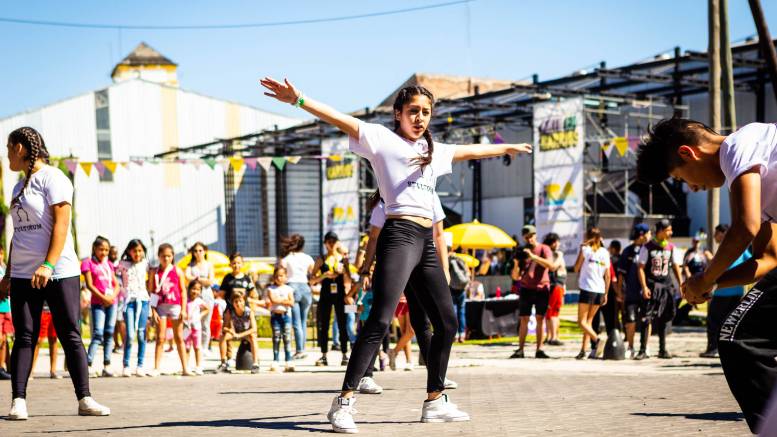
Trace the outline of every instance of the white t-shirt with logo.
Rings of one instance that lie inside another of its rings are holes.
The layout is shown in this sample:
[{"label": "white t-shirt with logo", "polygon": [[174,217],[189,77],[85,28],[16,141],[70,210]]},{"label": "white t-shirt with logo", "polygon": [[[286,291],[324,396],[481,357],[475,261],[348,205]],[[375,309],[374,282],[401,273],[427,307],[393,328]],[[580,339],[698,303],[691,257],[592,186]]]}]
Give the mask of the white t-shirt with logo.
[{"label": "white t-shirt with logo", "polygon": [[386,215],[411,215],[432,219],[437,178],[452,172],[452,162],[456,146],[435,142],[431,164],[421,171],[420,165],[415,164],[413,160],[426,155],[427,147],[426,140],[420,139],[414,142],[409,142],[382,125],[359,122],[359,138],[350,138],[350,150],[370,161],[377,179],[380,192],[385,203]]},{"label": "white t-shirt with logo", "polygon": [[[14,230],[12,239],[11,278],[31,279],[34,273],[44,262],[51,242],[54,220],[52,206],[63,203],[73,204],[73,185],[63,172],[49,165],[45,165],[31,175],[29,183],[18,203],[12,207],[9,213],[12,217]],[[80,275],[80,263],[75,252],[70,227],[70,217],[68,217],[68,229],[64,246],[56,265],[52,277],[54,279],[62,279]],[[20,192],[24,184],[23,179],[13,188],[13,196]]]},{"label": "white t-shirt with logo", "polygon": [[[385,225],[386,217],[384,202],[380,201],[372,210],[370,218],[370,225],[376,227],[381,228]],[[435,194],[434,199],[435,203],[433,213],[433,223],[436,223],[445,219],[446,215],[445,214],[438,195]]]},{"label": "white t-shirt with logo", "polygon": [[582,246],[583,263],[580,270],[579,279],[579,289],[595,293],[605,293],[605,285],[604,274],[610,267],[610,258],[608,250],[602,247],[595,251],[589,246]]},{"label": "white t-shirt with logo", "polygon": [[736,178],[745,172],[756,167],[760,170],[761,180],[761,217],[763,221],[777,222],[777,124],[752,123],[746,125],[734,133],[726,137],[720,148],[719,157],[720,165],[726,179],[726,184],[729,189]]},{"label": "white t-shirt with logo", "polygon": [[308,283],[308,273],[315,263],[314,259],[310,256],[302,252],[292,252],[282,259],[282,264],[287,270],[288,283]]}]

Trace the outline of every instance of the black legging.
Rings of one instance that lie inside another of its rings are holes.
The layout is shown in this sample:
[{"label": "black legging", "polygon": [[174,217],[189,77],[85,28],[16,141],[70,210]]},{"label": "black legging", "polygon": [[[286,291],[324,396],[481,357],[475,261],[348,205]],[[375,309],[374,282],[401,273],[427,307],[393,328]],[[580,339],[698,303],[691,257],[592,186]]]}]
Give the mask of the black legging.
[{"label": "black legging", "polygon": [[346,373],[342,389],[346,391],[355,390],[373,358],[390,324],[401,293],[410,284],[433,327],[426,358],[427,372],[427,392],[444,391],[444,381],[453,340],[456,334],[457,322],[449,289],[433,243],[432,230],[408,220],[388,219],[378,238],[376,264],[373,283],[373,304],[367,321],[356,342]]},{"label": "black legging", "polygon": [[[319,300],[317,305],[318,339],[321,351],[324,355],[328,353],[329,335],[332,307],[334,308],[339,331],[341,350],[343,354],[347,354],[349,341],[347,326],[347,318],[344,309],[344,300],[345,292],[342,284],[342,280],[333,281],[329,279],[322,281],[322,285]],[[330,292],[330,288],[331,284],[336,284],[338,289],[337,295]]]},{"label": "black legging", "polygon": [[[415,333],[421,357],[426,361],[426,354],[429,349],[433,333],[432,326],[418,297],[412,286],[409,284],[405,291],[405,295],[407,300],[411,325]],[[373,377],[373,369],[379,354],[380,347],[376,350],[372,360],[365,373],[364,377]],[[384,336],[382,341],[384,352],[388,352],[389,346],[388,331]]]},{"label": "black legging", "polygon": [[25,398],[28,379],[32,370],[32,356],[39,336],[41,316],[44,300],[48,303],[55,329],[63,348],[76,395],[79,400],[90,395],[86,352],[81,338],[80,327],[80,281],[78,276],[57,280],[50,280],[43,290],[32,289],[30,279],[11,278],[11,306],[15,337],[11,358],[12,398]]}]

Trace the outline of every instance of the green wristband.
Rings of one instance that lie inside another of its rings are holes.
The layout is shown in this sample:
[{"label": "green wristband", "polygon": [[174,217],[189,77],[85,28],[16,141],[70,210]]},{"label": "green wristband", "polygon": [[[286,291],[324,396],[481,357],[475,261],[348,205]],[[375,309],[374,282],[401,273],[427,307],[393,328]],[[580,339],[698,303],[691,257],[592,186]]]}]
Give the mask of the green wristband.
[{"label": "green wristband", "polygon": [[44,261],[42,265],[52,270],[52,273],[55,269],[55,266],[50,263],[51,262],[45,261]]},{"label": "green wristband", "polygon": [[293,106],[298,107],[298,108],[304,106],[305,100],[304,101],[304,97],[301,93],[297,100]]}]

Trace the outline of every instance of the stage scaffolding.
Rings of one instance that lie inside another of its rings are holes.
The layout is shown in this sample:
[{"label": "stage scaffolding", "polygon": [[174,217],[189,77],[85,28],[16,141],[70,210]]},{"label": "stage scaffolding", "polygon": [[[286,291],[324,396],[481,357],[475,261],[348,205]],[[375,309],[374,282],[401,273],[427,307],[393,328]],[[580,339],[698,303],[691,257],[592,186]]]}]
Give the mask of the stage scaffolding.
[{"label": "stage scaffolding", "polygon": [[[617,68],[608,68],[604,62],[589,71],[580,71],[565,77],[542,81],[535,75],[531,81],[516,83],[505,89],[471,96],[437,101],[431,128],[438,140],[454,143],[473,143],[501,128],[517,130],[531,129],[533,105],[542,102],[577,97],[584,98],[586,125],[586,151],[585,158],[586,212],[589,220],[596,222],[599,216],[633,217],[663,215],[682,220],[686,214],[683,188],[672,180],[650,188],[635,181],[635,153],[630,149],[623,157],[614,151],[606,158],[602,153],[602,145],[616,137],[634,137],[644,134],[656,120],[677,114],[688,116],[688,107],[683,103],[686,97],[706,93],[708,88],[708,65],[706,52],[683,51],[678,47],[671,52],[637,63]],[[303,158],[320,158],[322,139],[343,137],[334,127],[318,121],[310,121],[285,129],[273,129],[233,138],[217,139],[209,143],[176,149],[157,155],[156,158],[191,158],[285,156],[299,156]],[[765,117],[766,70],[756,41],[748,41],[732,48],[736,92],[755,94],[755,121],[763,121]],[[351,114],[366,121],[390,125],[393,116],[388,109],[373,110],[366,108]],[[478,171],[480,164],[476,162],[473,166],[473,211],[476,218],[482,210],[481,199],[478,194],[482,176]],[[372,175],[365,164],[362,176],[361,196],[366,197],[373,187]],[[449,179],[446,195],[460,196],[464,189]],[[225,184],[229,185],[230,177],[225,177]],[[275,220],[285,220],[277,214]]]}]

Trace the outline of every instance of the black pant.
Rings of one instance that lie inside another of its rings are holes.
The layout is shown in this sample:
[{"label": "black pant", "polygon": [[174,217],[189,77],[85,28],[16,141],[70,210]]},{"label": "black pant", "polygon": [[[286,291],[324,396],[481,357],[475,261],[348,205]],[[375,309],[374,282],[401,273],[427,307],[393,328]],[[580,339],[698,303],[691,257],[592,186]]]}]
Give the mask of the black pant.
[{"label": "black pant", "polygon": [[63,347],[69,372],[74,386],[76,395],[79,400],[90,395],[86,352],[81,338],[80,327],[80,281],[78,276],[57,280],[50,280],[45,288],[41,290],[33,289],[30,280],[13,278],[11,282],[11,306],[15,337],[11,358],[12,390],[12,398],[25,398],[28,379],[32,370],[32,356],[39,336],[41,316],[44,301],[48,303],[56,332]]},{"label": "black pant", "polygon": [[343,354],[347,353],[349,341],[347,326],[347,318],[344,309],[344,291],[338,288],[338,293],[335,294],[331,293],[328,281],[325,281],[321,289],[319,300],[317,306],[318,340],[321,351],[325,355],[328,351],[329,335],[332,307],[334,307],[339,331],[341,350]]},{"label": "black pant", "polygon": [[777,381],[777,327],[775,323],[777,316],[777,268],[768,274],[742,299],[737,307],[730,313],[721,327],[718,348],[723,369],[730,388],[740,407],[751,430],[755,433],[758,425],[766,411],[767,403]]},{"label": "black pant", "polygon": [[377,265],[374,273],[373,288],[374,298],[369,317],[355,345],[346,373],[343,390],[355,390],[360,379],[364,374],[389,327],[401,293],[410,283],[433,327],[426,360],[427,368],[427,392],[444,391],[444,381],[452,344],[457,328],[457,323],[449,289],[433,243],[432,230],[410,221],[398,219],[388,219],[381,232],[377,244]]},{"label": "black pant", "polygon": [[741,296],[714,296],[708,304],[707,325],[707,351],[717,351],[718,347],[718,339],[720,335],[720,330],[722,325],[727,317],[738,305],[742,298]]}]

